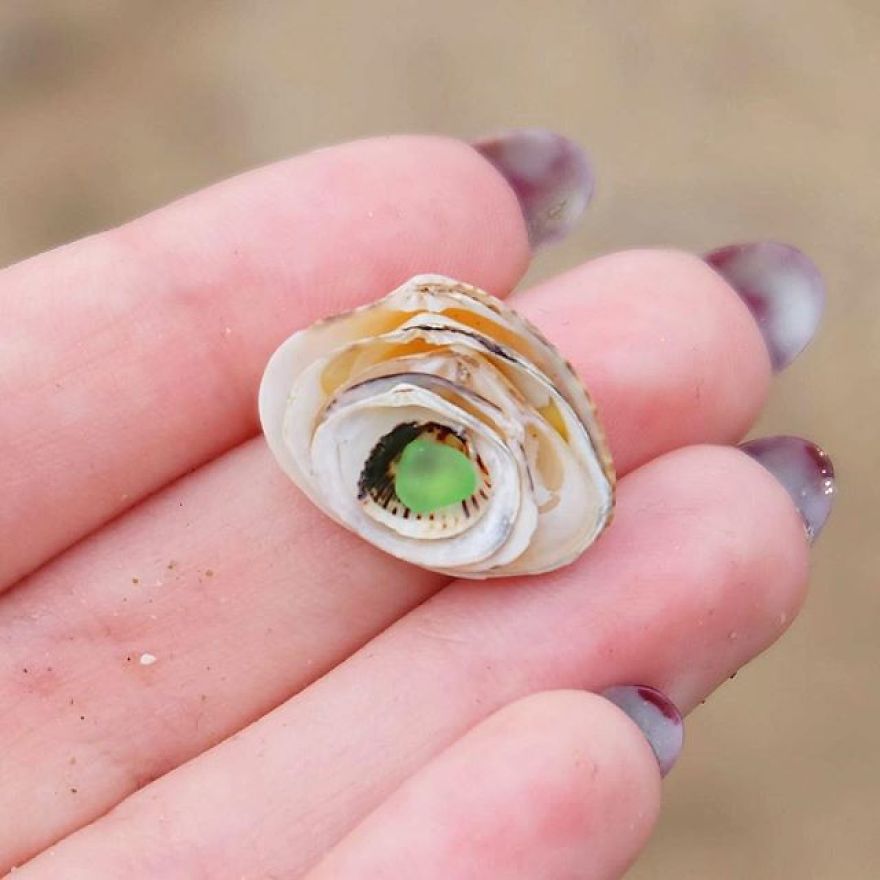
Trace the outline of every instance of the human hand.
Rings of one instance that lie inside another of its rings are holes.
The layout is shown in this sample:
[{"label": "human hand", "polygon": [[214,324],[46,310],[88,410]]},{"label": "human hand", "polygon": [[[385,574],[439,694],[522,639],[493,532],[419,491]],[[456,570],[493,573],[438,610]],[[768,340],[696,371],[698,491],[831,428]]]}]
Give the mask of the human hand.
[{"label": "human hand", "polygon": [[646,730],[597,692],[628,683],[657,687],[685,712],[781,634],[801,604],[809,556],[804,521],[814,535],[829,511],[830,465],[814,446],[780,438],[749,447],[751,455],[725,445],[739,441],[760,411],[774,365],[785,365],[815,330],[817,284],[805,259],[791,249],[763,246],[716,253],[714,268],[686,253],[641,250],[605,256],[509,298],[570,360],[597,402],[621,479],[615,523],[574,565],[537,578],[453,583],[382,554],[324,518],[285,480],[257,434],[256,390],[267,356],[284,337],[322,316],[373,300],[417,272],[450,274],[503,297],[516,285],[530,260],[530,246],[562,235],[588,200],[589,181],[572,145],[548,135],[515,135],[480,146],[507,178],[468,145],[439,138],[387,137],[323,150],[228,181],[127,225],[14,266],[0,274],[0,486],[0,587],[14,587],[0,599],[1,684],[8,701],[0,731],[0,865],[20,878],[474,878],[618,878],[643,845],[659,808],[659,769],[674,762],[677,726],[629,690],[612,694]]}]

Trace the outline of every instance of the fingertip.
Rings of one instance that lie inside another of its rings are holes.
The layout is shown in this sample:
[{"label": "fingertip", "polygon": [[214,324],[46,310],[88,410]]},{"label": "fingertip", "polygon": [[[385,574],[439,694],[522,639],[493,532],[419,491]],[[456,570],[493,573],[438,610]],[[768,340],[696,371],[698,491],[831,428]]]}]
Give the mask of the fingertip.
[{"label": "fingertip", "polygon": [[634,859],[649,837],[659,813],[661,797],[661,772],[650,742],[632,719],[606,698],[584,690],[570,689],[534,693],[506,706],[477,727],[471,735],[483,734],[488,742],[506,743],[516,761],[515,792],[507,791],[496,807],[500,810],[510,796],[531,807],[531,824],[536,830],[535,847],[559,848],[578,844],[587,848],[595,869],[601,864],[611,877]]},{"label": "fingertip", "polygon": [[660,775],[654,754],[638,727],[607,700],[583,690],[538,692],[504,707],[479,724],[427,764],[357,828],[309,876],[309,880],[341,880],[365,876],[417,876],[422,880],[467,876],[479,880],[513,876],[538,880],[562,880],[577,875],[601,880],[618,878],[639,853],[655,823],[660,800]]},{"label": "fingertip", "polygon": [[734,446],[698,445],[669,452],[630,475],[621,487],[615,529],[603,551],[613,555],[636,542],[640,547],[642,565],[652,572],[648,589],[634,593],[633,606],[649,611],[652,621],[639,643],[620,651],[628,655],[626,681],[637,682],[660,678],[667,694],[684,714],[744,664],[770,646],[792,622],[802,604],[806,591],[810,552],[802,520],[786,490],[765,467]]},{"label": "fingertip", "polygon": [[739,440],[755,420],[768,394],[771,372],[766,346],[750,313],[730,286],[699,257],[681,250],[637,249],[601,256],[529,290],[515,292],[510,303],[549,337],[575,368],[596,403],[620,475],[670,449],[697,442],[727,442]]}]

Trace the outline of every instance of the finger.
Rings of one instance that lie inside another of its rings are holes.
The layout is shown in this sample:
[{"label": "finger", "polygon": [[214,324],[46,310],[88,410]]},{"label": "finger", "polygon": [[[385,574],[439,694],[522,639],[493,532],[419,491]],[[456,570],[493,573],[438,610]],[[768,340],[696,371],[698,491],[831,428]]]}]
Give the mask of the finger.
[{"label": "finger", "polygon": [[[275,846],[264,856],[266,873],[305,870],[416,769],[487,714],[529,692],[562,686],[597,690],[622,682],[657,686],[682,707],[689,708],[780,635],[801,604],[807,567],[807,548],[802,521],[785,490],[762,466],[734,449],[699,447],[680,450],[650,463],[621,482],[616,524],[592,550],[571,566],[537,578],[518,578],[503,582],[456,582],[417,608],[336,669],[242,733],[127,799],[107,820],[99,820],[36,860],[26,879],[48,877],[62,863],[71,878],[91,865],[112,866],[131,877],[130,865],[150,863],[155,843],[153,828],[172,815],[176,837],[163,851],[177,863],[199,865],[210,851],[223,846],[229,874],[246,873],[252,847],[232,848],[227,841],[245,841],[254,826]],[[115,836],[126,840],[124,857],[116,851]],[[235,791],[235,811],[227,808],[229,793]]]},{"label": "finger", "polygon": [[0,456],[0,585],[8,584],[155,489],[256,433],[255,397],[259,375],[271,351],[286,335],[320,317],[374,299],[415,273],[429,269],[463,277],[502,295],[518,280],[529,258],[525,224],[513,192],[493,167],[463,142],[430,137],[392,137],[364,141],[318,151],[229,180],[125,226],[29,260],[0,273],[0,388],[3,404]]},{"label": "finger", "polygon": [[626,716],[602,698],[579,691],[553,691],[527,697],[495,713],[427,764],[343,840],[310,874],[306,880],[359,880],[364,877],[475,880],[609,880],[620,877],[642,848],[656,819],[660,795],[659,776],[655,759],[638,729]]},{"label": "finger", "polygon": [[[253,720],[328,670],[439,587],[444,580],[386,557],[330,523],[284,481],[259,442],[235,451],[162,494],[30,580],[0,607],[0,626],[9,660],[0,685],[21,696],[14,723],[0,728],[0,749],[13,768],[0,792],[0,851],[17,860],[100,814],[135,789]],[[668,252],[634,252],[602,258],[531,293],[517,294],[517,302],[562,349],[598,399],[620,470],[680,443],[708,437],[733,438],[759,409],[766,386],[767,359],[758,330],[732,291],[694,257]],[[613,330],[604,314],[617,311],[627,329]],[[14,816],[19,826],[15,835],[6,819]],[[619,345],[633,353],[631,359],[619,355]]]},{"label": "finger", "polygon": [[619,473],[624,474],[661,453],[692,443],[736,441],[747,432],[763,405],[769,387],[770,363],[765,345],[753,317],[737,294],[699,258],[682,252],[639,250],[605,256],[528,291],[514,294],[510,304],[548,333],[574,364],[597,405]]}]

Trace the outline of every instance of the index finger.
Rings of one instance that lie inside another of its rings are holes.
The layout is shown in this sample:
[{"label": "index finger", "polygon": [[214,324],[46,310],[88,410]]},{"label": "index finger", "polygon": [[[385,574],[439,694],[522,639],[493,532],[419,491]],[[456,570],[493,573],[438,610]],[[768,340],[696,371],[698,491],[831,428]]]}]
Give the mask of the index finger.
[{"label": "index finger", "polygon": [[381,137],[321,150],[231,179],[122,227],[40,256],[0,272],[0,419],[0,590],[152,491],[257,432],[255,397],[260,372],[271,351],[285,336],[321,316],[374,299],[413,274],[428,271],[459,276],[501,295],[515,284],[529,262],[527,229],[514,192],[495,168],[466,143],[437,137]]}]

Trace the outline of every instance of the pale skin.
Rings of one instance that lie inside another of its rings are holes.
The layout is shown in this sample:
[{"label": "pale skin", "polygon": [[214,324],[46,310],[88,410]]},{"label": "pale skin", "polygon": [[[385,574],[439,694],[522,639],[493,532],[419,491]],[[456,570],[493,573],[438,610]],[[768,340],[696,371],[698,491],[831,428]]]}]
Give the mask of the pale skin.
[{"label": "pale skin", "polygon": [[326,149],[237,177],[117,229],[34,258],[0,273],[0,589],[0,690],[7,696],[0,728],[0,868],[26,880],[98,878],[468,878],[618,878],[640,852],[660,808],[659,770],[647,742],[624,713],[591,692],[622,682],[654,685],[688,711],[783,632],[802,602],[809,556],[803,525],[787,493],[762,466],[732,447],[753,424],[767,393],[771,367],[759,330],[736,294],[696,257],[672,251],[632,251],[599,258],[510,298],[570,359],[600,407],[620,479],[617,513],[610,531],[575,564],[540,578],[454,583],[383,555],[321,516],[282,475],[258,435],[255,393],[266,358],[287,335],[322,316],[373,300],[415,273],[438,272],[507,296],[530,263],[527,233],[515,197],[502,177],[468,145],[447,139],[399,136]]}]

